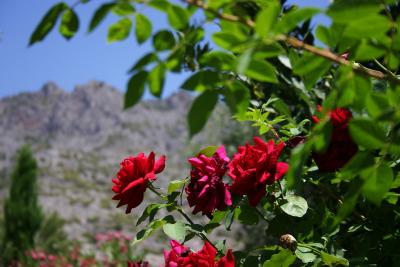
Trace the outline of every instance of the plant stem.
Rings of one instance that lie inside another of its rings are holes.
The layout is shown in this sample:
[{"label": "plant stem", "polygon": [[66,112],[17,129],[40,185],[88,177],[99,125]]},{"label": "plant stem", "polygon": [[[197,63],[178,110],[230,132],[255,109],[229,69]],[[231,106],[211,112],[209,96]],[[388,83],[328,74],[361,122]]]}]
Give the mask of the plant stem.
[{"label": "plant stem", "polygon": [[[184,211],[182,208],[174,203],[170,203],[174,206],[175,210],[179,212],[187,221],[191,226],[194,226],[195,224],[190,218]],[[203,240],[208,242],[210,244],[218,251],[218,248],[209,240],[207,236],[201,233],[194,233]],[[157,195],[162,198],[163,198],[167,197],[163,195],[159,192],[150,184],[148,187],[150,191],[151,191]]]}]

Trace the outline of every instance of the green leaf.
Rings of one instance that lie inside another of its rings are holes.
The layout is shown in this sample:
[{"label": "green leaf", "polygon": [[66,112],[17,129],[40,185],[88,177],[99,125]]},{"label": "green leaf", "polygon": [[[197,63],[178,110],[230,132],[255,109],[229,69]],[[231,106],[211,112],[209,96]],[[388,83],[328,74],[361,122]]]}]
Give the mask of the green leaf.
[{"label": "green leaf", "polygon": [[126,109],[135,105],[141,98],[144,92],[145,87],[145,83],[148,76],[148,73],[145,71],[139,71],[139,72],[132,76],[129,81],[127,87],[124,100],[124,109]]},{"label": "green leaf", "polygon": [[125,16],[132,15],[135,11],[135,9],[130,3],[126,2],[119,2],[119,3],[112,7],[112,12],[117,15],[120,16]]},{"label": "green leaf", "polygon": [[365,108],[365,100],[366,96],[370,93],[371,87],[370,80],[360,75],[356,75],[350,67],[339,68],[339,76],[337,86],[339,93],[338,99],[336,104],[341,107],[346,106],[353,104],[354,108],[361,110]]},{"label": "green leaf", "polygon": [[202,155],[201,154],[206,156],[207,157],[212,157],[216,152],[218,148],[217,146],[208,146],[204,148],[199,151],[196,156]]},{"label": "green leaf", "polygon": [[235,58],[235,56],[229,53],[221,51],[212,51],[203,55],[200,59],[200,64],[218,69],[219,70],[232,70]]},{"label": "green leaf", "polygon": [[246,41],[246,40],[243,36],[230,32],[216,32],[212,35],[212,39],[215,44],[227,50],[231,50],[236,46]]},{"label": "green leaf", "polygon": [[330,29],[322,25],[318,25],[315,33],[316,37],[322,42],[328,45],[333,47],[336,44],[332,37]]},{"label": "green leaf", "polygon": [[217,72],[209,70],[202,70],[189,77],[181,86],[181,88],[186,90],[202,92],[209,89],[213,89],[216,85],[216,84],[220,82],[220,78]]},{"label": "green leaf", "polygon": [[236,80],[231,80],[226,83],[224,93],[225,101],[230,109],[232,114],[234,114],[239,119],[245,119],[247,109],[250,103],[250,98],[251,98],[249,89],[242,83]]},{"label": "green leaf", "polygon": [[355,155],[351,158],[351,159],[341,170],[339,174],[341,177],[348,178],[354,177],[354,176],[359,174],[360,173],[364,170],[369,168],[373,166],[375,162],[374,160],[374,156],[370,153],[366,151],[360,151]]},{"label": "green leaf", "polygon": [[276,71],[274,67],[270,63],[265,61],[265,60],[254,59],[250,61],[250,62],[247,69],[245,70],[244,74],[249,77],[259,81],[266,82],[275,83],[279,82],[276,76]]},{"label": "green leaf", "polygon": [[370,201],[376,205],[380,205],[381,202],[385,195],[391,188],[393,181],[393,171],[387,164],[383,163],[373,168],[368,172],[363,173],[363,177],[366,181],[362,189],[364,196]]},{"label": "green leaf", "polygon": [[139,44],[141,44],[147,40],[151,35],[152,31],[152,24],[150,20],[145,16],[139,13],[137,13],[136,16],[136,25],[135,32],[136,38]]},{"label": "green leaf", "polygon": [[62,17],[61,22],[59,29],[59,33],[60,32],[62,36],[68,40],[74,36],[77,31],[79,27],[79,20],[77,15],[76,14],[73,9],[69,8],[63,13]]},{"label": "green leaf", "polygon": [[299,187],[301,179],[303,172],[303,167],[309,156],[313,144],[309,141],[308,140],[305,144],[301,144],[296,147],[292,150],[292,152],[289,163],[289,168],[286,176],[287,184],[289,188],[295,188]]},{"label": "green leaf", "polygon": [[355,180],[351,183],[350,188],[345,194],[343,203],[339,208],[338,212],[334,220],[333,224],[329,225],[331,229],[335,229],[354,209],[357,203],[357,200],[361,192],[363,182],[358,179],[356,180]]},{"label": "green leaf", "polygon": [[146,228],[137,233],[136,237],[135,238],[132,243],[132,246],[136,245],[146,239],[154,233],[154,231],[160,228],[164,225],[168,223],[174,223],[174,219],[170,214],[162,219],[159,219],[155,220],[148,224]]},{"label": "green leaf", "polygon": [[[335,1],[328,9],[327,13],[333,20],[335,22],[347,24],[354,21],[361,20],[375,14],[378,14],[381,8],[379,3],[373,3],[370,1]],[[353,14],[357,14],[356,16]]]},{"label": "green leaf", "polygon": [[290,195],[286,197],[287,203],[284,204],[279,207],[287,214],[291,216],[298,217],[303,217],[306,213],[308,209],[308,205],[306,200],[303,198],[299,196],[294,195]]},{"label": "green leaf", "polygon": [[285,33],[291,30],[297,26],[300,22],[305,21],[309,19],[316,14],[320,12],[320,9],[309,7],[304,8],[298,9],[288,13],[282,17],[282,18],[278,23],[276,27],[277,31]]},{"label": "green leaf", "polygon": [[368,149],[378,149],[384,146],[386,142],[384,130],[375,122],[370,120],[366,118],[356,118],[358,119],[353,119],[350,123],[349,127],[352,138],[357,144],[364,147]]},{"label": "green leaf", "polygon": [[300,246],[296,249],[295,254],[303,263],[309,263],[314,261],[317,257],[318,256],[314,254],[311,249],[302,247],[301,248]]},{"label": "green leaf", "polygon": [[186,180],[173,180],[175,181],[171,181],[168,185],[168,194],[170,194],[175,191],[180,190],[185,184]]},{"label": "green leaf", "polygon": [[363,40],[357,48],[354,59],[358,61],[364,61],[371,60],[382,57],[386,52],[386,51],[385,47],[380,47],[374,44],[372,44],[364,40]]},{"label": "green leaf", "polygon": [[366,103],[367,110],[370,115],[375,118],[378,118],[382,114],[389,109],[390,111],[390,106],[389,101],[386,95],[380,93],[376,93],[374,92],[370,94],[369,94],[366,99]]},{"label": "green leaf", "polygon": [[255,30],[258,35],[263,38],[268,36],[272,30],[274,25],[275,25],[281,9],[280,3],[277,1],[269,1],[266,7],[257,14],[256,21]]},{"label": "green leaf", "polygon": [[163,88],[165,79],[165,75],[166,69],[164,63],[160,63],[149,73],[148,80],[149,89],[153,96],[158,97],[160,97],[162,93]]},{"label": "green leaf", "polygon": [[[371,38],[377,38],[384,37],[386,32],[390,29],[390,22],[388,18],[384,16],[378,15],[373,15],[371,14],[366,17],[360,20],[352,21],[346,28],[343,34],[354,39]],[[357,13],[357,17],[359,16]],[[368,27],[365,26],[368,25]]]},{"label": "green leaf", "polygon": [[90,22],[88,31],[91,32],[104,20],[106,16],[110,11],[116,4],[117,3],[111,2],[110,3],[106,3],[100,6],[95,12]]},{"label": "green leaf", "polygon": [[325,59],[320,57],[316,57],[316,56],[310,53],[305,53],[301,58],[293,63],[293,69],[296,74],[302,76],[305,83],[307,89],[311,89],[320,78],[328,71],[331,66],[331,62]]},{"label": "green leaf", "polygon": [[290,250],[284,249],[279,252],[279,253],[272,255],[272,256],[269,260],[265,261],[262,267],[288,267],[292,265],[295,262],[296,258],[296,257]]},{"label": "green leaf", "polygon": [[132,21],[128,18],[123,18],[118,21],[110,26],[108,30],[108,34],[107,39],[109,43],[115,42],[116,41],[120,41],[126,39],[129,35],[130,31],[132,27]]},{"label": "green leaf", "polygon": [[175,45],[175,39],[173,35],[170,31],[166,30],[162,30],[158,32],[153,36],[153,45],[156,51],[162,51],[172,49]]},{"label": "green leaf", "polygon": [[321,252],[321,257],[323,262],[327,265],[332,267],[337,266],[349,266],[349,261],[346,259],[339,256],[336,256],[328,254],[324,252]]},{"label": "green leaf", "polygon": [[168,20],[170,24],[173,28],[177,30],[181,30],[185,28],[188,24],[189,18],[188,12],[183,8],[181,6],[175,5],[169,5],[167,12]]},{"label": "green leaf", "polygon": [[34,43],[42,41],[52,29],[53,29],[58,18],[64,10],[65,10],[69,7],[63,2],[62,2],[55,4],[43,17],[32,34],[30,38],[29,45],[33,45]]},{"label": "green leaf", "polygon": [[137,70],[141,70],[141,69],[149,64],[158,60],[157,54],[151,52],[145,55],[136,62],[131,68],[128,72],[129,73],[131,73]]},{"label": "green leaf", "polygon": [[259,216],[258,213],[255,208],[245,204],[244,204],[239,207],[236,208],[235,213],[235,219],[236,219],[241,223],[247,225],[254,225],[258,224],[259,220]]},{"label": "green leaf", "polygon": [[217,102],[218,98],[218,94],[214,91],[209,90],[204,92],[196,98],[193,102],[188,114],[189,136],[191,137],[201,131],[202,127],[203,128],[212,112]]},{"label": "green leaf", "polygon": [[149,218],[149,222],[153,221],[154,217],[161,208],[164,208],[169,206],[169,204],[149,204],[145,209],[142,214],[139,218],[136,225],[137,226],[147,219],[148,218]]},{"label": "green leaf", "polygon": [[163,229],[164,233],[170,237],[170,238],[179,242],[180,243],[184,241],[185,240],[186,232],[185,225],[183,222],[179,221],[175,222],[177,223],[171,224],[167,224],[163,225]]}]

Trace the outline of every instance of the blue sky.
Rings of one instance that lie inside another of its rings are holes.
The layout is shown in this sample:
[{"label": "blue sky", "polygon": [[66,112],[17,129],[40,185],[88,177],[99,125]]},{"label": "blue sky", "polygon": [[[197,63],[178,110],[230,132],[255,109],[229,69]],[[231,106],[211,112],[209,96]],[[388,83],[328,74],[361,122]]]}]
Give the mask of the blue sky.
[{"label": "blue sky", "polygon": [[[66,42],[54,29],[44,41],[28,48],[28,42],[30,35],[41,18],[56,0],[31,0],[29,4],[22,0],[0,0],[0,97],[12,95],[22,92],[39,90],[46,81],[53,81],[66,91],[70,91],[78,84],[83,84],[91,80],[100,80],[112,85],[121,90],[125,89],[126,82],[129,78],[127,71],[137,59],[147,52],[151,50],[150,41],[138,47],[132,34],[127,40],[117,43],[108,44],[106,40],[108,25],[117,20],[116,16],[109,16],[92,34],[87,34],[87,27],[93,11],[99,6],[99,1],[93,1],[76,7],[80,18],[80,30],[72,40]],[[143,11],[152,21],[155,29],[167,27],[166,15],[146,7]],[[169,75],[166,81],[166,96],[177,89],[187,76],[183,75]],[[303,6],[312,6],[325,7],[329,4],[329,0],[293,0],[288,1]],[[327,19],[321,16],[316,19],[317,23],[327,23]],[[65,1],[70,4],[76,1]]]}]

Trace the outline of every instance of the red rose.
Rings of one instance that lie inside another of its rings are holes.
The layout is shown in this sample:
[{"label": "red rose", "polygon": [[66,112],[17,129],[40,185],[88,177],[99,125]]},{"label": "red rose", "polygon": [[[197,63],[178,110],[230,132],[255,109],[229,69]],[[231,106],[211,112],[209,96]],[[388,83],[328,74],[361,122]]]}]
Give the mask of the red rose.
[{"label": "red rose", "polygon": [[[332,126],[332,131],[330,143],[326,151],[321,153],[314,152],[312,156],[320,171],[327,172],[332,172],[337,170],[344,166],[354,155],[358,150],[357,146],[352,139],[349,132],[348,127],[349,122],[352,117],[352,113],[348,109],[342,108],[337,108],[332,111],[328,112]],[[313,120],[316,124],[319,122],[319,118],[313,115]],[[317,106],[318,112],[321,112],[322,108],[319,106]]]},{"label": "red rose", "polygon": [[148,185],[148,182],[156,179],[155,174],[160,173],[165,167],[165,155],[161,156],[155,163],[155,154],[152,151],[147,158],[144,153],[140,153],[135,157],[130,157],[123,160],[120,164],[121,167],[117,175],[117,179],[112,179],[113,184],[112,189],[116,194],[113,198],[113,200],[119,200],[118,207],[125,205],[128,205],[126,209],[126,213],[130,213],[132,208],[136,207],[143,201],[144,195]]},{"label": "red rose", "polygon": [[266,193],[266,184],[272,184],[281,179],[288,169],[288,164],[281,162],[277,162],[284,146],[283,142],[276,145],[272,139],[267,143],[258,137],[254,137],[254,146],[248,144],[238,147],[238,153],[234,155],[234,158],[229,165],[229,175],[232,179],[233,183],[230,188],[232,192],[234,192],[240,195],[248,195],[250,206],[255,206],[259,203],[261,199]]},{"label": "red rose", "polygon": [[215,259],[217,252],[216,250],[210,243],[206,242],[201,250],[197,252],[192,252],[186,247],[180,244],[176,240],[169,241],[172,248],[170,252],[164,250],[165,267],[234,267],[234,257],[231,250],[228,250],[227,256],[222,257],[217,263]]},{"label": "red rose", "polygon": [[149,263],[146,261],[140,261],[138,262],[129,262],[127,263],[127,267],[150,267]]},{"label": "red rose", "polygon": [[228,206],[232,205],[230,192],[228,190],[228,185],[223,182],[222,177],[226,172],[229,159],[226,155],[224,146],[220,146],[211,158],[202,154],[187,161],[192,164],[191,179],[189,184],[185,189],[190,207],[194,206],[193,215],[200,211],[204,214],[210,215],[215,209],[222,210]]}]

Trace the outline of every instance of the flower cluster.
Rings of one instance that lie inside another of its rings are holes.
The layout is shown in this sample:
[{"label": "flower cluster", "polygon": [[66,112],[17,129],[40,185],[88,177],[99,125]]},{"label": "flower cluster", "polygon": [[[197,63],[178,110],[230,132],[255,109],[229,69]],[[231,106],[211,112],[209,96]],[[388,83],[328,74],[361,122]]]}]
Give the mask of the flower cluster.
[{"label": "flower cluster", "polygon": [[113,200],[119,200],[118,207],[125,205],[127,204],[126,213],[130,213],[132,209],[138,206],[143,200],[145,191],[146,191],[149,181],[154,181],[156,178],[156,174],[160,173],[165,167],[165,156],[162,156],[155,162],[155,154],[151,151],[147,158],[144,153],[140,153],[135,157],[129,157],[123,160],[120,164],[121,167],[117,175],[117,179],[112,179],[114,185],[111,189],[117,194],[113,196]]},{"label": "flower cluster", "polygon": [[[259,203],[262,197],[266,195],[266,186],[272,184],[281,179],[288,169],[288,164],[277,161],[284,147],[284,143],[275,144],[273,140],[265,143],[260,137],[254,137],[254,145],[250,145],[240,146],[232,161],[226,155],[224,146],[220,146],[211,158],[201,154],[196,157],[188,159],[192,166],[190,185],[185,188],[188,198],[189,206],[195,206],[193,213],[201,212],[208,215],[216,209],[221,210],[232,204],[230,191],[242,196],[248,195],[250,205],[255,206]],[[232,181],[232,185],[225,184],[222,178],[227,171]]]},{"label": "flower cluster", "polygon": [[164,250],[165,267],[216,267],[234,267],[235,262],[232,250],[228,250],[227,254],[221,258],[217,262],[216,258],[217,252],[215,248],[210,244],[206,242],[201,250],[197,252],[193,252],[193,251],[174,240],[170,241],[171,250],[169,252]]},{"label": "flower cluster", "polygon": [[[328,172],[332,172],[337,170],[344,166],[354,155],[358,150],[357,146],[352,139],[349,132],[348,127],[349,122],[352,117],[352,113],[348,109],[342,108],[337,108],[332,111],[328,112],[329,117],[332,124],[332,130],[331,139],[327,150],[321,153],[313,152],[313,158],[318,167],[320,171]],[[313,116],[313,121],[319,124],[320,120],[317,116]],[[318,106],[318,112],[321,112],[322,110],[321,106]]]}]

